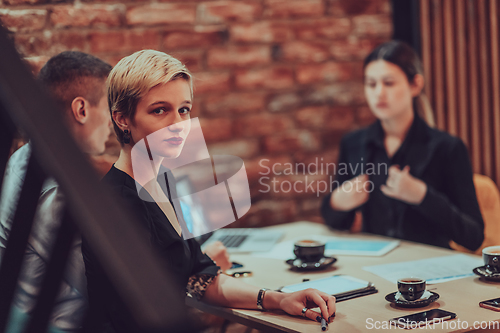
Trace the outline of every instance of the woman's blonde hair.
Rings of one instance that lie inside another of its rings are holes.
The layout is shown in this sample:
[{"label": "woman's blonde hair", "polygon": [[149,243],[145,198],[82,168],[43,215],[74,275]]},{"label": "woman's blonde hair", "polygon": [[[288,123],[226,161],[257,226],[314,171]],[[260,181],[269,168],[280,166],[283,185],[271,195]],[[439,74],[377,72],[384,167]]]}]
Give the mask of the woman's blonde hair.
[{"label": "woman's blonde hair", "polygon": [[[407,44],[401,41],[397,41],[393,40],[382,44],[375,48],[366,58],[364,62],[364,68],[373,61],[380,60],[384,60],[392,63],[401,68],[407,77],[409,82],[413,82],[416,74],[419,74],[423,76],[423,66],[416,52]],[[431,106],[427,97],[423,91],[413,99],[413,104],[414,110],[420,117],[426,121],[429,126],[434,127],[435,125],[433,113]]]},{"label": "woman's blonde hair", "polygon": [[[186,67],[177,59],[165,53],[153,50],[141,50],[121,59],[111,71],[107,79],[108,95],[108,103],[112,117],[114,112],[120,112],[123,116],[129,117],[133,123],[137,105],[140,99],[154,87],[180,78],[185,79],[189,84],[191,88],[191,94],[193,90],[192,76]],[[117,125],[113,118],[113,125],[118,139],[123,145],[123,132]]]}]

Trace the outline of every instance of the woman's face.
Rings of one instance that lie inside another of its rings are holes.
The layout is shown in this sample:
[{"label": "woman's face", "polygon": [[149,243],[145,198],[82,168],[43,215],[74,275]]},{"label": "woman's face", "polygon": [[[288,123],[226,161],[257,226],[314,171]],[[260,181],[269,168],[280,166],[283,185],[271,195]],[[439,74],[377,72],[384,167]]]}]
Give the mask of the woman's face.
[{"label": "woman's face", "polygon": [[420,89],[409,82],[407,77],[400,67],[390,62],[383,60],[377,60],[368,64],[365,69],[365,94],[369,107],[377,118],[381,120],[386,120],[401,116],[408,112],[413,112],[412,103],[412,99],[420,93]]},{"label": "woman's face", "polygon": [[180,78],[154,87],[142,98],[138,102],[133,122],[129,121],[129,127],[134,144],[146,137],[150,150],[153,155],[169,158],[176,158],[181,152],[191,127],[190,118],[190,114],[192,106],[192,102],[190,84],[184,79]]}]

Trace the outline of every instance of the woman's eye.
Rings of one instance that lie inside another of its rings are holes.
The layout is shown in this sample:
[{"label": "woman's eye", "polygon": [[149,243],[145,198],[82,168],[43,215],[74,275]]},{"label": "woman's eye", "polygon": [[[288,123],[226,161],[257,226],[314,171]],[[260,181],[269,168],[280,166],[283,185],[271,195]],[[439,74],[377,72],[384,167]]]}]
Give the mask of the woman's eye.
[{"label": "woman's eye", "polygon": [[179,108],[179,113],[182,115],[186,115],[190,113],[191,111],[188,107],[184,107],[180,109]]},{"label": "woman's eye", "polygon": [[166,112],[165,108],[158,108],[154,110],[153,109],[153,113],[158,114],[156,115],[160,115]]},{"label": "woman's eye", "polygon": [[377,83],[371,82],[367,82],[365,83],[366,85],[367,86],[371,88],[375,88],[376,84]]},{"label": "woman's eye", "polygon": [[384,82],[385,86],[393,86],[394,84],[394,82],[392,81],[386,81],[388,82]]}]

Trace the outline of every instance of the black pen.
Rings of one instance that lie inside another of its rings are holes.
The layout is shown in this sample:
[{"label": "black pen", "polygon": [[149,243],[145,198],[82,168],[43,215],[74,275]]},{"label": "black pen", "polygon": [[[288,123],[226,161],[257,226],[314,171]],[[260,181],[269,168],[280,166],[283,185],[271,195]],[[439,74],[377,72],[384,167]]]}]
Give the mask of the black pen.
[{"label": "black pen", "polygon": [[327,323],[325,319],[323,317],[321,320],[321,327],[322,331],[326,331],[327,327]]}]

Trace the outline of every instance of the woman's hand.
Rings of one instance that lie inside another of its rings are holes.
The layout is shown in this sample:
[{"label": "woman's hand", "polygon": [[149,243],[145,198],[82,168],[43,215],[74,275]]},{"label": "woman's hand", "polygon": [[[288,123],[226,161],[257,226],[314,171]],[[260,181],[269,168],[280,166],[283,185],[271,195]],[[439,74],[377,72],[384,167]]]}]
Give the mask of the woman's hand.
[{"label": "woman's hand", "polygon": [[[369,193],[372,189],[368,176],[366,174],[362,174],[345,182],[334,190],[331,197],[330,203],[331,207],[335,210],[342,211],[349,211],[354,209],[360,206],[366,202],[369,198]],[[349,182],[351,185],[343,185]]]},{"label": "woman's hand", "polygon": [[225,246],[219,241],[210,244],[205,248],[205,252],[215,263],[218,266],[224,271],[231,268],[232,264],[230,260],[229,255]]},{"label": "woman's hand", "polygon": [[279,303],[279,307],[284,311],[291,315],[298,316],[302,316],[302,310],[305,308],[314,308],[319,307],[321,311],[321,315],[314,311],[308,309],[305,313],[306,317],[314,321],[320,321],[322,316],[324,318],[329,322],[330,317],[334,314],[336,310],[335,297],[327,294],[318,290],[309,288],[309,289],[304,290],[288,294],[285,294]]},{"label": "woman's hand", "polygon": [[381,185],[381,191],[387,196],[410,204],[419,205],[423,200],[427,191],[427,185],[419,179],[412,176],[409,172],[410,168],[409,166],[405,166],[403,170],[400,170],[399,166],[392,165],[388,171],[388,178],[385,185]]}]

